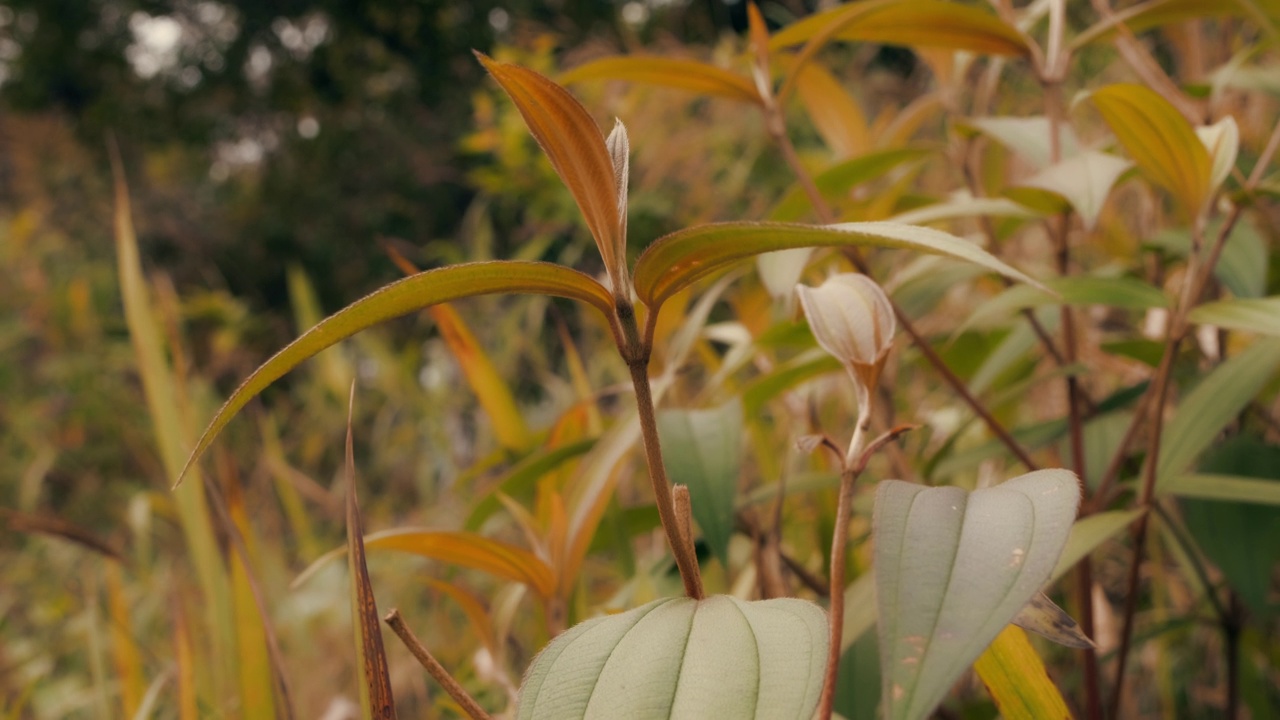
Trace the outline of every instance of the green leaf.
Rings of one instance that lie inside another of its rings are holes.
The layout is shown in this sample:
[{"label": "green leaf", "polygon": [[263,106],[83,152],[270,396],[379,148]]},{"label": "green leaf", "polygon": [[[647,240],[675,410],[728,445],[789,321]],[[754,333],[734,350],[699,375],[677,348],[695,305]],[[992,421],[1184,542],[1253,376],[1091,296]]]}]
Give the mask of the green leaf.
[{"label": "green leaf", "polygon": [[[1261,617],[1268,617],[1274,609],[1270,601],[1273,573],[1280,561],[1280,507],[1250,501],[1188,500],[1181,503],[1186,526],[1208,558],[1214,563],[1252,611]],[[1255,437],[1238,436],[1215,448],[1206,458],[1201,469],[1206,472],[1254,477],[1256,486],[1272,486],[1265,494],[1280,494],[1280,446],[1268,444]]]},{"label": "green leaf", "polygon": [[760,98],[753,83],[746,77],[707,63],[683,59],[638,55],[608,57],[584,63],[560,75],[558,80],[565,85],[594,80],[620,80],[687,90],[703,95],[710,95],[753,104],[760,104]]},{"label": "green leaf", "polygon": [[662,237],[649,246],[636,262],[634,274],[636,291],[641,300],[655,313],[666,299],[700,279],[724,269],[736,262],[764,252],[802,247],[866,246],[909,249],[968,261],[1016,280],[1036,284],[1032,279],[971,243],[941,231],[892,222],[867,222],[820,226],[774,223],[728,222],[695,226]]},{"label": "green leaf", "polygon": [[878,485],[873,523],[881,661],[885,673],[882,694],[887,719],[924,718],[939,704],[954,682],[1046,582],[1064,546],[1075,515],[1080,496],[1077,478],[1066,470],[1041,470],[1015,478],[998,486],[970,493],[955,487],[932,488],[899,481],[884,481]]},{"label": "green leaf", "polygon": [[[852,188],[880,177],[902,164],[923,159],[933,154],[932,150],[920,148],[897,148],[870,153],[838,163],[816,175],[814,181],[821,193],[830,201],[848,193]],[[800,220],[811,210],[811,202],[803,189],[797,185],[790,190],[770,212],[769,219],[774,221],[789,222]]]},{"label": "green leaf", "polygon": [[979,305],[952,335],[958,335],[972,328],[990,328],[1005,324],[1017,313],[1024,309],[1063,304],[1080,307],[1096,305],[1138,310],[1170,307],[1170,301],[1161,290],[1140,279],[1124,277],[1071,276],[1046,281],[1045,285],[1057,293],[1058,297],[1032,286],[1017,286],[1009,288]]},{"label": "green leaf", "polygon": [[1274,374],[1280,362],[1280,339],[1269,338],[1258,342],[1216,368],[1206,377],[1179,403],[1175,414],[1164,430],[1157,469],[1156,492],[1163,492],[1165,482],[1172,477],[1183,473],[1202,452],[1213,444],[1222,430],[1242,412]]},{"label": "green leaf", "polygon": [[1280,506],[1280,483],[1232,475],[1196,473],[1173,476],[1161,487],[1165,493],[1187,498],[1232,501]]},{"label": "green leaf", "polygon": [[743,429],[743,408],[741,400],[735,399],[717,408],[689,410],[665,410],[658,413],[657,422],[665,462],[672,482],[688,486],[692,513],[706,541],[724,567],[728,568],[728,545],[734,526],[734,510],[740,472]]},{"label": "green leaf", "polygon": [[1275,336],[1280,334],[1280,295],[1263,298],[1255,298],[1233,299],[1204,304],[1193,309],[1187,316],[1190,321],[1197,324],[1213,325],[1227,329]]},{"label": "green leaf", "polygon": [[1190,124],[1168,101],[1151,89],[1136,84],[1113,84],[1095,91],[1089,97],[1117,138],[1145,174],[1154,182],[1169,191],[1180,206],[1194,218],[1198,216],[1208,200],[1211,187],[1212,161],[1208,151]]},{"label": "green leaf", "polygon": [[[1246,220],[1236,224],[1224,246],[1218,263],[1214,269],[1215,278],[1238,298],[1260,298],[1266,290],[1268,261],[1269,255],[1268,244],[1252,223]],[[1185,258],[1191,244],[1189,232],[1185,230],[1163,231],[1147,241],[1149,245],[1166,251]],[[1213,238],[1221,224],[1216,222],[1209,225],[1205,236]]]},{"label": "green leaf", "polygon": [[1059,690],[1050,678],[1042,660],[1022,630],[1008,626],[997,637],[988,649],[979,657],[974,667],[1005,720],[1041,720],[1049,718],[1070,718],[1071,714]]},{"label": "green leaf", "polygon": [[1225,16],[1240,16],[1248,14],[1242,4],[1231,0],[1149,0],[1125,8],[1114,13],[1113,17],[1100,22],[1073,39],[1071,49],[1076,50],[1092,43],[1110,41],[1116,34],[1119,25],[1123,24],[1134,34],[1169,24]]},{"label": "green leaf", "polygon": [[747,417],[755,418],[762,412],[766,403],[783,392],[805,381],[824,374],[843,370],[841,363],[829,354],[822,352],[818,354],[809,354],[800,356],[777,367],[768,373],[755,377],[744,387],[742,395],[744,410]]},{"label": "green leaf", "polygon": [[689,598],[664,598],[623,613],[584,621],[557,637],[535,658],[521,687],[516,715],[519,720],[570,720],[625,717],[635,720],[664,720],[684,718],[758,718],[810,720],[821,693],[827,646],[827,615],[814,604],[791,598],[749,602],[721,594],[700,601]]},{"label": "green leaf", "polygon": [[493,261],[463,264],[426,271],[387,285],[330,316],[295,340],[255,370],[233,393],[215,415],[195,446],[177,479],[179,483],[230,420],[251,400],[280,377],[326,348],[371,326],[440,303],[473,296],[498,293],[528,293],[558,296],[588,302],[609,317],[613,306],[612,297],[604,287],[587,275],[565,267],[542,262]]},{"label": "green leaf", "polygon": [[895,222],[913,224],[922,224],[984,216],[1030,219],[1040,217],[1038,213],[1021,204],[1005,198],[975,198],[965,193],[960,193],[944,202],[936,203],[898,214],[891,219]]},{"label": "green leaf", "polygon": [[1051,580],[1057,580],[1073,568],[1076,564],[1104,542],[1118,533],[1143,514],[1143,509],[1129,511],[1108,511],[1094,514],[1079,520],[1073,525],[1062,553],[1051,575]]},{"label": "green leaf", "polygon": [[1005,24],[996,16],[977,7],[939,0],[872,0],[865,2],[847,4],[806,18],[776,33],[770,40],[770,49],[778,49],[803,43],[821,34],[830,33],[834,39],[920,47],[934,47],[1000,55],[1021,56],[1029,52],[1025,40],[1015,29]]}]

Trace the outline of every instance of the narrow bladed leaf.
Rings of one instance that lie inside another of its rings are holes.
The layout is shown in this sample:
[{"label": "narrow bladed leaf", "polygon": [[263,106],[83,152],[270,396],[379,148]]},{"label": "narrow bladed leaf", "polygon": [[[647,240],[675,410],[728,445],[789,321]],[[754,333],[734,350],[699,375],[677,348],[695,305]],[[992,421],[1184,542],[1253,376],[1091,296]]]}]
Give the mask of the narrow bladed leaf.
[{"label": "narrow bladed leaf", "polygon": [[1051,576],[1051,580],[1057,580],[1104,542],[1126,528],[1146,511],[1140,510],[1129,511],[1108,511],[1094,514],[1079,520],[1072,526],[1067,542]]},{"label": "narrow bladed leaf", "polygon": [[657,240],[638,259],[635,266],[635,286],[639,298],[655,312],[666,299],[700,279],[726,268],[733,263],[765,252],[803,247],[864,246],[908,249],[968,261],[1016,280],[1036,284],[1034,280],[996,258],[972,243],[938,230],[892,222],[868,222],[821,226],[775,223],[727,222],[702,225],[678,231]]},{"label": "narrow bladed leaf", "polygon": [[639,55],[610,57],[592,61],[576,67],[560,76],[559,81],[566,85],[589,80],[621,80],[688,90],[701,94],[717,96],[748,103],[759,104],[759,96],[752,82],[747,78],[716,66],[701,62],[681,59]]},{"label": "narrow bladed leaf", "polygon": [[1016,29],[1007,25],[994,15],[977,7],[939,0],[872,0],[865,2],[848,4],[811,16],[784,29],[773,36],[771,46],[775,49],[804,43],[837,22],[843,25],[833,36],[838,40],[874,42],[885,44],[942,48],[1000,55],[1022,56],[1028,52],[1026,42]]},{"label": "narrow bladed leaf", "polygon": [[1189,313],[1188,318],[1192,323],[1213,325],[1232,330],[1276,336],[1280,336],[1280,295],[1264,298],[1249,298],[1225,300],[1206,304],[1196,307]]},{"label": "narrow bladed leaf", "polygon": [[587,302],[608,315],[612,310],[612,298],[605,288],[585,274],[561,266],[539,262],[495,261],[457,265],[423,272],[385,286],[330,316],[284,348],[253,372],[233,393],[215,415],[192,451],[176,481],[180,481],[226,425],[246,404],[283,375],[326,348],[371,326],[440,303],[473,296],[498,293],[528,293],[558,296]]},{"label": "narrow bladed leaf", "polygon": [[875,564],[884,689],[881,697],[890,720],[922,718],[933,710],[959,676],[1047,581],[1062,550],[1075,517],[1080,495],[1077,478],[1066,470],[1040,470],[996,486],[970,493],[955,487],[930,488],[900,481],[884,481],[878,486],[874,516]]}]

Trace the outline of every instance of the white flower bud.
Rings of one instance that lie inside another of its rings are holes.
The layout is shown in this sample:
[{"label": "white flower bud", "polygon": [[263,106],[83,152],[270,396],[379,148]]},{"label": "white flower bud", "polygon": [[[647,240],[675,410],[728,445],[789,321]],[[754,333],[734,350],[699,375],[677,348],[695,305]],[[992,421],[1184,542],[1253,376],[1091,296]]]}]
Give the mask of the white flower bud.
[{"label": "white flower bud", "polygon": [[896,324],[893,308],[883,290],[867,276],[854,273],[845,273],[832,276],[816,289],[797,284],[796,290],[813,334],[821,346],[847,366],[862,365],[877,365],[884,357],[891,346]]}]

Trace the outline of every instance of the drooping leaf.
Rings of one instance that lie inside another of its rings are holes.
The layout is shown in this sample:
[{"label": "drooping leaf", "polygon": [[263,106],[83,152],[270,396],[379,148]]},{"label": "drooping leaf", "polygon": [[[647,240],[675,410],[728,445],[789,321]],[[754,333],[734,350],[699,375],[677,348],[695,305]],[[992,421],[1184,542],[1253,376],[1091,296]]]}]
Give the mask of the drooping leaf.
[{"label": "drooping leaf", "polygon": [[700,601],[689,598],[663,598],[624,613],[587,620],[559,636],[536,657],[522,684],[516,716],[519,720],[593,720],[625,716],[634,720],[665,720],[681,718],[767,718],[809,720],[818,702],[826,653],[826,615],[817,605],[791,598],[749,602],[721,594]]},{"label": "drooping leaf", "polygon": [[1187,316],[1192,323],[1212,325],[1227,329],[1275,336],[1280,335],[1280,295],[1263,298],[1249,298],[1225,300],[1197,306]]},{"label": "drooping leaf", "polygon": [[1040,212],[1005,198],[976,198],[966,193],[959,193],[945,201],[927,205],[896,214],[890,219],[895,222],[913,224],[925,224],[951,220],[979,217],[985,216],[1033,219],[1039,217]]},{"label": "drooping leaf", "polygon": [[693,516],[709,546],[724,566],[728,568],[728,547],[735,520],[735,506],[742,455],[743,417],[742,401],[736,399],[716,408],[681,410],[663,410],[658,414],[657,421],[665,462],[672,482],[688,486]]},{"label": "drooping leaf", "polygon": [[620,80],[687,90],[700,94],[722,97],[741,102],[759,104],[760,98],[752,82],[746,77],[707,63],[683,59],[642,55],[609,57],[587,62],[560,75],[558,80],[565,85],[594,80]]},{"label": "drooping leaf", "polygon": [[1072,716],[1059,690],[1050,678],[1043,662],[1023,631],[1016,627],[1006,627],[974,664],[975,669],[1000,711],[1000,716],[1008,720],[1068,720]]},{"label": "drooping leaf", "polygon": [[870,0],[866,2],[847,4],[806,18],[776,33],[771,39],[770,48],[778,49],[806,42],[818,34],[835,26],[834,39],[909,46],[932,47],[1000,55],[1021,56],[1027,53],[1027,45],[1021,35],[994,15],[977,7],[939,0]]},{"label": "drooping leaf", "polygon": [[1066,542],[1080,497],[1077,477],[1065,470],[1040,470],[973,493],[954,487],[929,487],[898,481],[884,481],[878,485],[873,523],[881,658],[884,674],[882,698],[887,719],[923,718],[935,708],[958,677],[1046,582]]},{"label": "drooping leaf", "polygon": [[477,52],[480,61],[513,101],[534,136],[576,201],[599,249],[609,275],[618,283],[626,278],[626,251],[618,209],[619,190],[616,182],[614,165],[603,134],[585,108],[564,88],[536,72],[513,64],[495,61]]},{"label": "drooping leaf", "polygon": [[[528,551],[516,546],[473,533],[406,528],[401,528],[377,532],[363,538],[365,550],[392,550],[418,555],[442,562],[481,570],[503,579],[523,583],[543,597],[550,597],[554,588],[552,572],[543,561]],[[317,559],[294,580],[294,586],[302,584],[321,568],[346,553],[347,549],[343,547],[329,552]]]},{"label": "drooping leaf", "polygon": [[1024,201],[1013,193],[1020,188],[1034,188],[1052,193],[1065,199],[1080,216],[1086,230],[1092,230],[1107,198],[1116,181],[1133,165],[1129,162],[1109,154],[1093,151],[1085,151],[1047,168],[1008,192],[1015,200]]},{"label": "drooping leaf", "polygon": [[635,263],[635,285],[638,296],[654,312],[671,296],[700,279],[726,268],[734,262],[765,252],[801,247],[866,246],[909,249],[968,261],[1016,280],[1036,284],[1032,279],[971,243],[941,231],[892,222],[847,223],[822,227],[779,223],[726,222],[695,226],[667,235],[651,244]]},{"label": "drooping leaf", "polygon": [[[972,127],[990,138],[1020,155],[1038,168],[1044,169],[1051,165],[1051,124],[1048,118],[1043,116],[1021,117],[992,116],[967,118],[959,121],[962,126]],[[1069,124],[1061,123],[1058,130],[1061,156],[1066,159],[1077,155],[1079,143]]]},{"label": "drooping leaf", "polygon": [[1210,182],[1211,191],[1221,186],[1234,168],[1239,148],[1239,129],[1233,116],[1227,115],[1216,123],[1210,126],[1196,127],[1195,132],[1204,144],[1210,156],[1212,168]]},{"label": "drooping leaf", "polygon": [[1154,182],[1169,191],[1182,208],[1193,218],[1198,216],[1209,197],[1213,169],[1210,155],[1192,127],[1179,111],[1159,94],[1144,86],[1133,84],[1113,84],[1094,91],[1091,100],[1120,142],[1142,171]]},{"label": "drooping leaf", "polygon": [[[1205,554],[1220,570],[1252,612],[1265,619],[1276,609],[1270,601],[1273,573],[1280,561],[1280,507],[1248,500],[1236,501],[1184,499],[1181,504],[1187,528]],[[1254,478],[1256,486],[1270,486],[1266,493],[1273,496],[1280,493],[1280,447],[1250,436],[1236,436],[1209,452],[1201,467],[1204,472]]]},{"label": "drooping leaf", "polygon": [[1178,403],[1176,412],[1163,431],[1157,471],[1156,492],[1164,492],[1164,482],[1184,472],[1201,453],[1215,442],[1219,433],[1251,402],[1280,365],[1280,338],[1267,338],[1256,343],[1238,355],[1218,366]]},{"label": "drooping leaf", "polygon": [[583,301],[594,306],[607,316],[612,312],[612,298],[605,288],[589,276],[571,269],[548,263],[516,261],[493,261],[463,264],[423,272],[387,285],[330,316],[284,348],[258,368],[236,389],[215,415],[192,451],[177,478],[179,482],[232,418],[251,400],[276,380],[304,361],[326,348],[371,326],[440,303],[473,296],[497,293],[527,293],[551,295]]}]

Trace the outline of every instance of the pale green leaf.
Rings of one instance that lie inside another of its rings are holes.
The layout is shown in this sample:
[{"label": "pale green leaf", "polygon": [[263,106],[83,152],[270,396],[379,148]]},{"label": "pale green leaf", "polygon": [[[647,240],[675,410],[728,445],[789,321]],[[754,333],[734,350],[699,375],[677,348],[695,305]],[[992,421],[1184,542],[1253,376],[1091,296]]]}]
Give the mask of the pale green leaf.
[{"label": "pale green leaf", "polygon": [[607,316],[612,313],[613,299],[604,287],[587,275],[565,267],[541,262],[493,261],[458,265],[426,271],[387,285],[330,316],[295,340],[255,370],[233,393],[215,415],[192,451],[178,479],[178,483],[232,418],[251,400],[280,377],[326,348],[371,326],[440,303],[473,296],[498,293],[528,293],[558,296],[588,302]]},{"label": "pale green leaf", "polygon": [[[1260,298],[1266,291],[1269,252],[1267,240],[1261,235],[1253,223],[1246,219],[1235,225],[1222,250],[1220,258],[1214,269],[1214,276],[1237,298]],[[1161,232],[1147,241],[1148,245],[1163,249],[1178,256],[1185,257],[1191,245],[1189,232],[1184,229]],[[1221,222],[1212,222],[1206,230],[1205,237],[1216,237]]]},{"label": "pale green leaf", "polygon": [[1239,415],[1271,378],[1280,364],[1280,339],[1268,338],[1256,343],[1235,357],[1218,366],[1178,403],[1175,414],[1164,429],[1157,469],[1157,492],[1163,492],[1166,480],[1183,473],[1202,452],[1213,444],[1222,430]]},{"label": "pale green leaf", "polygon": [[1031,286],[1017,286],[1009,288],[980,304],[952,334],[956,336],[972,328],[992,328],[1005,324],[1021,310],[1059,304],[1081,307],[1094,305],[1139,310],[1169,307],[1170,301],[1161,290],[1142,280],[1126,277],[1102,277],[1081,275],[1054,279],[1045,282],[1046,286],[1056,292],[1058,297]]},{"label": "pale green leaf", "polygon": [[1210,190],[1220,187],[1234,167],[1239,148],[1239,130],[1234,117],[1228,115],[1213,125],[1195,128],[1197,136],[1201,139],[1210,155],[1212,166]]},{"label": "pale green leaf", "polygon": [[1212,325],[1227,329],[1275,336],[1280,334],[1280,295],[1263,298],[1250,298],[1225,300],[1201,305],[1193,309],[1187,316],[1190,321],[1197,324]]},{"label": "pale green leaf", "polygon": [[[971,127],[1018,154],[1040,169],[1047,168],[1052,162],[1050,123],[1046,116],[1010,117],[995,116],[968,118],[958,121],[963,126]],[[1069,124],[1060,123],[1058,131],[1061,157],[1069,158],[1077,155],[1079,143]]]},{"label": "pale green leaf", "polygon": [[941,701],[955,681],[1046,582],[1064,546],[1075,515],[1080,496],[1077,478],[1066,470],[1043,470],[1023,475],[998,486],[969,493],[957,487],[929,487],[898,481],[885,481],[878,485],[873,523],[881,660],[885,673],[882,697],[887,719],[925,718]]},{"label": "pale green leaf", "polygon": [[688,598],[661,599],[624,613],[585,621],[557,637],[535,658],[522,684],[516,715],[519,720],[602,720],[624,716],[633,720],[693,720],[699,718],[757,718],[809,720],[820,696],[827,645],[827,615],[814,604],[791,598],[749,602],[722,595],[699,600]]},{"label": "pale green leaf", "polygon": [[665,410],[658,413],[657,421],[665,463],[672,482],[688,486],[693,516],[709,546],[724,566],[728,568],[728,544],[733,531],[735,515],[734,509],[741,463],[743,427],[743,408],[740,400],[736,399],[717,408],[682,410]]},{"label": "pale green leaf", "polygon": [[1179,497],[1209,500],[1231,501],[1280,506],[1280,482],[1233,475],[1197,473],[1189,473],[1172,477],[1162,485],[1162,491]]},{"label": "pale green leaf", "polygon": [[[921,148],[897,148],[873,152],[835,164],[814,176],[814,183],[828,201],[835,201],[848,194],[851,189],[881,177],[895,168],[930,156],[934,151]],[[796,184],[770,212],[769,219],[774,221],[791,222],[802,219],[812,208],[810,198],[800,186]]]},{"label": "pale green leaf", "polygon": [[1056,194],[1067,200],[1080,216],[1086,230],[1092,229],[1112,188],[1118,179],[1133,165],[1129,162],[1109,154],[1091,151],[1070,156],[1067,160],[1046,168],[1031,178],[1021,183],[1022,187],[1036,188]]},{"label": "pale green leaf", "polygon": [[765,252],[802,247],[866,246],[909,249],[968,261],[1016,280],[1036,284],[1032,279],[971,243],[941,231],[892,222],[867,222],[820,226],[774,223],[728,222],[696,226],[678,231],[659,239],[649,246],[636,262],[634,275],[636,291],[641,300],[655,312],[666,299],[700,279],[724,269],[736,262]]},{"label": "pale green leaf", "polygon": [[944,202],[928,205],[901,213],[891,218],[893,222],[912,224],[924,224],[952,220],[986,216],[1032,219],[1041,215],[1018,203],[1005,198],[975,198],[964,192]]}]

